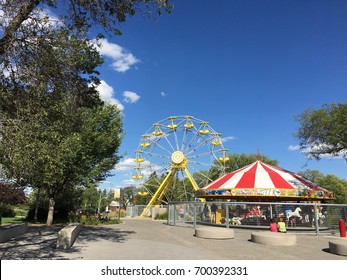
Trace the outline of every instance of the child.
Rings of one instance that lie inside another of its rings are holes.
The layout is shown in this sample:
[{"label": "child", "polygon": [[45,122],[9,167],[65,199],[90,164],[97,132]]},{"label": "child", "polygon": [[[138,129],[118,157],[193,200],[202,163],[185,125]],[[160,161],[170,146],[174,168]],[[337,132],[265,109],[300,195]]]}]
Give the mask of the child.
[{"label": "child", "polygon": [[270,231],[273,232],[278,232],[278,229],[276,221],[274,219],[270,219]]},{"label": "child", "polygon": [[282,217],[280,217],[280,219],[278,223],[277,222],[278,231],[284,233],[286,233],[286,227],[285,222],[284,222]]}]

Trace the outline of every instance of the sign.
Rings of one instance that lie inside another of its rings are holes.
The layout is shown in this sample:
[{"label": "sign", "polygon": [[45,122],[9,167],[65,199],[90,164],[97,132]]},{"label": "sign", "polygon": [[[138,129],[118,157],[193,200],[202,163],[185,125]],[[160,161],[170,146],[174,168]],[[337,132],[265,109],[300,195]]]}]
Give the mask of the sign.
[{"label": "sign", "polygon": [[114,194],[114,198],[120,198],[120,189],[115,189]]}]

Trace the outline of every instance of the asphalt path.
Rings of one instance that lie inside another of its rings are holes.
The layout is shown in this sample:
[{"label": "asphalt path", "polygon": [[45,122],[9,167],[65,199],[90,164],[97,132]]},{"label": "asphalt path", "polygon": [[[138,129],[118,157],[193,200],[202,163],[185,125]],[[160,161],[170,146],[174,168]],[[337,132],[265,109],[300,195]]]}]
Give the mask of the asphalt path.
[{"label": "asphalt path", "polygon": [[299,232],[290,232],[297,235],[297,244],[293,246],[274,246],[258,244],[250,241],[252,229],[234,229],[234,239],[220,240],[199,238],[194,236],[195,231],[192,226],[184,223],[179,223],[175,226],[169,225],[164,221],[159,221],[148,219],[136,219],[124,219],[122,224],[95,226],[83,226],[79,235],[72,247],[67,250],[56,249],[57,234],[63,225],[50,227],[29,225],[28,232],[5,243],[0,243],[0,254],[1,260],[347,260],[346,256],[337,255],[329,252],[329,240],[340,237],[329,232],[319,234]]}]

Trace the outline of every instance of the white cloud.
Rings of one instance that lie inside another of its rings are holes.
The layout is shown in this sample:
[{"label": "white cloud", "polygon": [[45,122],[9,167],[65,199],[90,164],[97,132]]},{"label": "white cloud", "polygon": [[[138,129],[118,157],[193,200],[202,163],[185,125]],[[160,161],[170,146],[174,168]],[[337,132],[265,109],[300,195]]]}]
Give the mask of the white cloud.
[{"label": "white cloud", "polygon": [[160,93],[162,97],[166,97],[168,95],[166,93],[162,91],[161,93],[160,91]]},{"label": "white cloud", "polygon": [[124,91],[123,95],[124,97],[123,101],[124,100],[127,103],[136,103],[140,98],[141,97],[137,94],[133,92],[129,91]]},{"label": "white cloud", "polygon": [[97,90],[99,91],[101,99],[106,102],[111,103],[109,104],[115,105],[122,111],[124,110],[124,106],[118,100],[113,97],[114,91],[114,89],[103,80],[102,79],[100,85],[97,86]]},{"label": "white cloud", "polygon": [[346,158],[347,154],[347,152],[345,149],[340,151],[340,152],[335,154],[323,153],[325,150],[330,148],[329,145],[325,144],[321,144],[313,146],[312,146],[305,149],[302,151],[308,158],[312,157],[309,154],[313,152],[314,153],[316,152],[321,153],[320,156],[322,158],[335,159],[339,159]]},{"label": "white cloud", "polygon": [[293,151],[299,150],[300,148],[300,146],[298,145],[290,145],[288,148],[288,150]]},{"label": "white cloud", "polygon": [[228,136],[226,137],[222,137],[221,140],[224,144],[225,143],[229,141],[233,140],[236,138],[233,136]]},{"label": "white cloud", "polygon": [[[308,158],[312,158],[311,153],[321,153],[319,156],[321,157],[319,158],[334,159],[339,159],[346,158],[347,154],[347,150],[342,150],[338,153],[336,154],[322,153],[323,152],[330,147],[326,144],[318,144],[313,146],[305,148],[306,149],[301,150],[301,153],[305,155]],[[298,145],[291,145],[287,148],[292,151],[300,150],[300,146]]]},{"label": "white cloud", "polygon": [[117,171],[125,172],[126,171],[134,170],[134,168],[136,165],[136,164],[133,159],[134,158],[128,158],[124,160],[115,165],[114,170]]},{"label": "white cloud", "polygon": [[111,43],[106,39],[100,39],[99,41],[101,45],[97,47],[101,55],[111,58],[113,62],[111,64],[114,70],[118,72],[125,72],[131,68],[131,66],[132,66],[140,62],[134,55],[127,50],[117,44]]}]

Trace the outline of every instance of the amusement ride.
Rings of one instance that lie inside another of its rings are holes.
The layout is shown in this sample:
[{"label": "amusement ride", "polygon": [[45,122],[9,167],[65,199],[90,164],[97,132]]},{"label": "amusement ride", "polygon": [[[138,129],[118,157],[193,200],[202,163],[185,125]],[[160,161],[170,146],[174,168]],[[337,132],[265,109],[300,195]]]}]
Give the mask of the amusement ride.
[{"label": "amusement ride", "polygon": [[208,122],[187,115],[185,116],[171,116],[155,123],[141,136],[141,140],[135,152],[134,162],[135,162],[134,172],[132,178],[138,181],[142,189],[138,194],[143,196],[150,195],[151,199],[140,216],[147,216],[151,206],[165,204],[171,201],[174,196],[175,200],[179,199],[184,200],[193,199],[193,192],[210,183],[221,174],[225,173],[225,163],[229,161],[228,150],[224,148],[221,136],[221,134],[214,130]]}]

